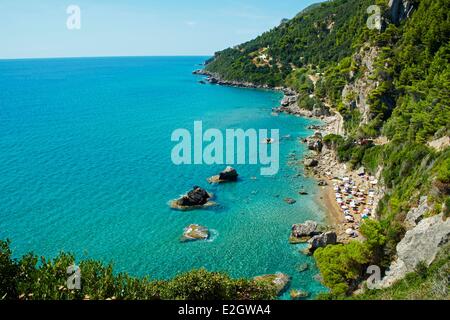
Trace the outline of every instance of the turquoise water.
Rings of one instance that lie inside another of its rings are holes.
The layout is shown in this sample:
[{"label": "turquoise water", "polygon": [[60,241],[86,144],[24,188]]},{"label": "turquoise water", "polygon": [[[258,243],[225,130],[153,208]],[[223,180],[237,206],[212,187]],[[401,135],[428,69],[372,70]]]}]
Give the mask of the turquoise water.
[{"label": "turquoise water", "polygon": [[[117,271],[126,271],[134,275],[149,275],[153,278],[169,278],[180,272],[202,267],[212,271],[224,271],[236,277],[248,277],[281,271],[293,277],[291,288],[317,292],[325,289],[313,278],[318,272],[315,266],[300,275],[295,267],[304,262],[312,263],[312,259],[299,253],[299,247],[287,244],[291,225],[310,219],[323,220],[322,210],[314,200],[315,181],[298,175],[304,169],[288,164],[288,154],[295,151],[299,160],[306,149],[297,140],[312,133],[305,128],[313,121],[295,117],[271,115],[271,108],[279,104],[282,94],[268,91],[204,85],[197,83],[200,78],[190,74],[206,58],[198,57],[152,57],[148,58],[98,58],[0,61],[0,238],[10,238],[17,256],[31,251],[51,258],[61,251],[74,252],[79,260],[88,257],[113,263]],[[292,135],[290,139],[282,139],[280,146],[281,169],[275,177],[259,176],[259,166],[244,165],[236,167],[241,176],[241,182],[211,187],[206,182],[206,178],[219,172],[225,166],[174,166],[171,161],[171,132],[179,127],[193,130],[194,120],[202,120],[204,128],[280,129],[280,136]],[[166,203],[190,189],[194,185],[199,185],[214,193],[219,205],[212,209],[181,212],[171,210]],[[212,232],[211,240],[204,242],[180,243],[179,239],[184,227],[192,223],[207,226]],[[303,185],[313,194],[302,198],[297,194]],[[297,199],[297,204],[289,205],[282,200],[287,197]]]}]

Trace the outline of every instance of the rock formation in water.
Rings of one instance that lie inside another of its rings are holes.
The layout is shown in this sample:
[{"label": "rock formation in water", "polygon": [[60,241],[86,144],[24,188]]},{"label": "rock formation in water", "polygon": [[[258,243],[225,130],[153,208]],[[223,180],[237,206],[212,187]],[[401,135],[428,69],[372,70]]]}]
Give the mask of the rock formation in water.
[{"label": "rock formation in water", "polygon": [[200,208],[213,205],[214,203],[209,200],[214,196],[198,186],[194,186],[192,190],[185,195],[178,199],[171,202],[171,206],[173,209],[184,210],[188,210],[193,209]]},{"label": "rock formation in water", "polygon": [[200,240],[205,240],[209,238],[209,230],[205,227],[195,224],[193,224],[185,228],[182,236],[180,240],[182,242],[186,242]]},{"label": "rock formation in water", "polygon": [[229,166],[218,175],[208,178],[208,182],[211,183],[219,183],[232,182],[236,182],[238,179],[238,175],[237,171],[233,168]]}]

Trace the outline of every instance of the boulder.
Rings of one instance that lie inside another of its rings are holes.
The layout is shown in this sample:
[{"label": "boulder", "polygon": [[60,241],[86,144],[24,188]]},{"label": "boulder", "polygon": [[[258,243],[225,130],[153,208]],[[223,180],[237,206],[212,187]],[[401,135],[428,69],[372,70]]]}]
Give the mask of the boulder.
[{"label": "boulder", "polygon": [[408,212],[404,222],[405,222],[406,227],[410,229],[411,228],[415,227],[423,218],[426,212],[432,209],[428,206],[427,202],[428,198],[426,196],[420,198],[420,202],[418,207],[417,208],[413,208]]},{"label": "boulder", "polygon": [[304,165],[309,168],[317,167],[319,163],[318,160],[314,159],[307,159],[304,161]]},{"label": "boulder", "polygon": [[180,240],[182,242],[194,241],[199,240],[205,240],[209,238],[209,230],[205,227],[196,224],[192,224],[184,229],[184,231],[183,235]]},{"label": "boulder", "polygon": [[185,195],[178,199],[171,202],[171,207],[175,209],[186,210],[198,208],[214,204],[208,200],[212,199],[212,194],[210,194],[205,190],[195,185],[192,190]]},{"label": "boulder", "polygon": [[285,198],[284,201],[288,204],[292,205],[296,203],[297,201],[295,199],[289,198]]},{"label": "boulder", "polygon": [[298,265],[297,269],[299,273],[300,272],[301,273],[307,271],[309,269],[309,265],[308,263],[305,263]]},{"label": "boulder", "polygon": [[290,292],[290,296],[292,300],[297,300],[309,297],[309,292],[301,290],[291,290]]},{"label": "boulder", "polygon": [[298,243],[307,242],[309,238],[310,238],[316,235],[320,234],[319,227],[318,223],[314,221],[306,221],[305,223],[301,224],[295,224],[292,226],[290,239],[289,240],[290,243],[294,244]]},{"label": "boulder", "polygon": [[321,139],[315,138],[313,139],[309,139],[308,142],[308,149],[311,150],[319,152],[321,152],[323,148],[323,144]]},{"label": "boulder", "polygon": [[281,102],[281,106],[283,107],[287,107],[296,103],[297,101],[297,96],[285,96]]},{"label": "boulder", "polygon": [[328,185],[327,181],[323,180],[321,180],[318,182],[318,186],[327,186]]},{"label": "boulder", "polygon": [[326,116],[330,116],[331,114],[328,108],[324,106],[319,106],[315,105],[312,112],[313,116],[317,117]]},{"label": "boulder", "polygon": [[275,273],[277,274],[273,274],[258,276],[254,277],[254,281],[259,282],[266,284],[272,285],[275,287],[277,295],[279,295],[286,290],[286,289],[290,282],[290,278],[288,275],[281,273]]},{"label": "boulder", "polygon": [[308,193],[305,189],[301,189],[299,192],[300,195],[308,195]]},{"label": "boulder", "polygon": [[310,254],[315,253],[313,252],[319,248],[324,247],[325,247],[329,245],[335,245],[337,242],[337,234],[334,232],[330,231],[322,234],[321,235],[317,235],[311,238],[308,242],[308,250]]},{"label": "boulder", "polygon": [[208,179],[209,184],[210,183],[216,183],[233,182],[237,181],[238,177],[238,175],[237,171],[233,168],[229,166],[219,174]]}]

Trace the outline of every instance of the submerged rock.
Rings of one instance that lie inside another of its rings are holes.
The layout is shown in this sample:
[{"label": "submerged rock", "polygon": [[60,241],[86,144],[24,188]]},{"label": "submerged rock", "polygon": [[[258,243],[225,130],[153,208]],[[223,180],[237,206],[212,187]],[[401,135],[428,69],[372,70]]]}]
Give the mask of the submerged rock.
[{"label": "submerged rock", "polygon": [[309,292],[301,290],[291,290],[290,292],[290,296],[292,300],[296,300],[309,297]]},{"label": "submerged rock", "polygon": [[308,193],[305,189],[301,189],[299,192],[300,195],[308,195]]},{"label": "submerged rock", "polygon": [[184,231],[183,235],[180,240],[182,242],[194,241],[199,240],[205,240],[209,238],[209,230],[205,227],[196,224],[192,224],[184,229]]},{"label": "submerged rock", "polygon": [[289,241],[290,243],[294,244],[306,242],[312,237],[316,235],[320,234],[318,223],[314,221],[306,221],[305,223],[301,224],[296,224],[292,226],[291,235]]},{"label": "submerged rock", "polygon": [[253,277],[256,282],[260,282],[265,284],[269,284],[274,286],[276,290],[277,295],[279,295],[286,290],[287,287],[290,282],[290,278],[288,275],[281,273],[275,273],[277,274],[272,274]]},{"label": "submerged rock", "polygon": [[174,209],[183,210],[187,210],[194,209],[214,205],[210,200],[213,196],[205,190],[197,186],[194,186],[193,189],[179,199],[175,200],[171,202],[171,207]]},{"label": "submerged rock", "polygon": [[209,178],[208,181],[210,183],[216,183],[233,182],[237,181],[238,177],[238,175],[237,171],[233,168],[229,166],[218,175]]},{"label": "submerged rock", "polygon": [[289,204],[292,205],[296,203],[297,201],[295,199],[289,198],[285,198],[284,201]]},{"label": "submerged rock", "polygon": [[297,268],[297,270],[301,273],[307,271],[309,268],[309,264],[307,263],[303,263],[305,264],[300,264]]}]

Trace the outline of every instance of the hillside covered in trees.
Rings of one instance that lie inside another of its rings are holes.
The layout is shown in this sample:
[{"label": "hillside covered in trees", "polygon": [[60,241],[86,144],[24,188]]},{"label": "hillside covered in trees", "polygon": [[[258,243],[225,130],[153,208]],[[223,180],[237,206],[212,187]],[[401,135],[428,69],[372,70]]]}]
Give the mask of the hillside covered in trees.
[{"label": "hillside covered in trees", "polygon": [[[345,134],[325,136],[325,142],[335,150],[339,160],[356,169],[363,166],[373,174],[379,173],[386,193],[377,208],[377,220],[367,227],[368,239],[364,244],[354,243],[319,249],[315,255],[326,284],[333,291],[329,297],[341,297],[350,294],[363,279],[366,265],[375,264],[387,269],[396,256],[396,246],[406,234],[405,218],[408,212],[418,204],[420,198],[426,196],[429,207],[425,217],[441,215],[446,219],[450,216],[450,150],[448,143],[450,132],[450,2],[446,0],[377,1],[369,0],[334,0],[315,5],[253,40],[217,53],[206,65],[206,71],[221,79],[293,88],[299,94],[298,107],[308,109],[320,103],[341,114],[345,122]],[[373,13],[367,9],[376,2],[381,14],[381,28],[368,28],[367,23]],[[449,251],[441,261],[445,261],[443,269],[448,271]],[[384,143],[361,144],[357,141],[374,141],[378,139]],[[419,277],[413,277],[417,283],[427,281]],[[379,297],[388,297],[380,293]]]}]

